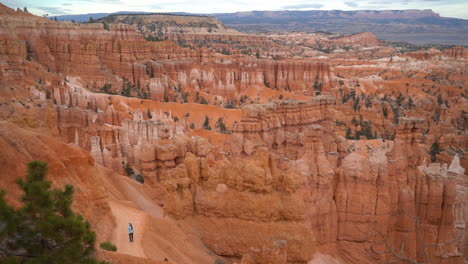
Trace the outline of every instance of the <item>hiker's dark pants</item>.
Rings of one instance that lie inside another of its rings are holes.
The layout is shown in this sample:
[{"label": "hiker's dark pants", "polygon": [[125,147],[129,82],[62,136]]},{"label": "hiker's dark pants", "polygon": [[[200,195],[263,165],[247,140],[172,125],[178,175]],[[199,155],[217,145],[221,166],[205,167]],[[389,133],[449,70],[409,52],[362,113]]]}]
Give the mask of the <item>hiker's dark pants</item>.
[{"label": "hiker's dark pants", "polygon": [[129,233],[129,238],[130,242],[133,242],[133,233]]}]

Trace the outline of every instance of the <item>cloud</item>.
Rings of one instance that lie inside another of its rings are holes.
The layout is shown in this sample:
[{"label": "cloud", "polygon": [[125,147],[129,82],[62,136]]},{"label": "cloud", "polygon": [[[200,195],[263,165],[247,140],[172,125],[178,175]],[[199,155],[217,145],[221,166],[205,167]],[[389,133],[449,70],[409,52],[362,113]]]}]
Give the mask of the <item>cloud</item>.
[{"label": "cloud", "polygon": [[301,9],[310,8],[319,9],[325,6],[323,4],[319,4],[313,3],[311,4],[302,4],[290,5],[284,6],[281,8],[286,9]]},{"label": "cloud", "polygon": [[393,4],[393,2],[368,2],[368,4],[379,5],[379,4],[388,5]]},{"label": "cloud", "polygon": [[358,3],[354,2],[345,2],[346,5],[350,7],[357,7],[360,5]]},{"label": "cloud", "polygon": [[[122,4],[122,1],[120,0],[100,0],[99,3],[102,4]],[[81,3],[85,2],[86,3],[96,3],[96,1],[94,0],[70,0],[69,2]]]},{"label": "cloud", "polygon": [[65,14],[67,13],[66,10],[59,7],[48,7],[38,6],[36,8],[46,12],[46,13],[55,14]]}]

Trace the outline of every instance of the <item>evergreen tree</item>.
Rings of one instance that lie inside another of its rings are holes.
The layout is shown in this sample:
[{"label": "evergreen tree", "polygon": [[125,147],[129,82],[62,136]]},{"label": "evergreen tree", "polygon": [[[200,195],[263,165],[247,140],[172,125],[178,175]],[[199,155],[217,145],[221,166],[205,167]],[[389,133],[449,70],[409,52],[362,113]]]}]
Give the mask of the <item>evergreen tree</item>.
[{"label": "evergreen tree", "polygon": [[372,99],[369,97],[368,96],[365,100],[365,104],[366,108],[371,108],[372,106]]},{"label": "evergreen tree", "polygon": [[345,138],[348,139],[354,139],[352,135],[352,132],[350,128],[349,127],[346,129],[346,133]]},{"label": "evergreen tree", "polygon": [[414,102],[411,97],[410,97],[408,101],[408,108],[411,109],[415,106]]},{"label": "evergreen tree", "polygon": [[363,121],[365,122],[361,122],[361,128],[360,135],[366,136],[367,139],[374,139],[374,137],[372,131],[372,127],[371,129],[372,123],[369,121]]},{"label": "evergreen tree", "polygon": [[430,151],[431,161],[434,162],[436,161],[436,155],[440,154],[442,151],[442,150],[438,141],[435,141],[431,146]]},{"label": "evergreen tree", "polygon": [[216,127],[219,127],[221,133],[225,133],[227,130],[227,128],[223,121],[223,118],[221,117],[219,117],[216,125],[218,126]]},{"label": "evergreen tree", "polygon": [[400,106],[401,106],[405,98],[404,97],[401,93],[400,93],[398,97],[397,98],[397,105]]},{"label": "evergreen tree", "polygon": [[444,101],[442,97],[440,93],[437,98],[437,101],[439,105],[441,105],[445,102]]},{"label": "evergreen tree", "polygon": [[47,163],[39,161],[34,161],[28,164],[28,171],[26,180],[21,179],[16,181],[24,193],[22,197],[23,207],[16,210],[7,204],[4,198],[4,191],[0,190],[0,253],[0,263],[24,263],[29,264],[52,263],[100,263],[92,257],[96,235],[91,229],[90,224],[80,215],[73,213],[71,209],[74,189],[68,184],[63,191],[59,189],[51,189],[51,182],[46,180]]},{"label": "evergreen tree", "polygon": [[202,128],[206,130],[211,130],[211,127],[209,121],[210,123],[208,116],[205,116],[205,120],[203,124]]},{"label": "evergreen tree", "polygon": [[205,98],[201,97],[201,102],[199,103],[204,104],[208,104],[208,102]]},{"label": "evergreen tree", "polygon": [[388,116],[388,110],[384,105],[383,108],[382,107],[384,117],[387,118]]},{"label": "evergreen tree", "polygon": [[323,85],[317,78],[314,83],[313,87],[317,94],[320,94],[321,93],[323,88]]},{"label": "evergreen tree", "polygon": [[353,107],[354,110],[356,111],[360,110],[360,99],[358,96],[357,98],[354,102]]}]

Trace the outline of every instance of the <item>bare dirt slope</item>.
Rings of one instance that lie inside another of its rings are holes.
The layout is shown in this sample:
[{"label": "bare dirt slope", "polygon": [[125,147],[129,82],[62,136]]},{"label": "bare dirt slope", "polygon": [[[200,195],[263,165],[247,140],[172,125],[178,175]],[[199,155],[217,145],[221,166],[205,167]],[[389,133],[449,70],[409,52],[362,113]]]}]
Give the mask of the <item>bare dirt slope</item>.
[{"label": "bare dirt slope", "polygon": [[[144,243],[143,238],[148,220],[147,219],[148,216],[142,211],[129,206],[124,203],[117,201],[110,201],[109,204],[111,208],[112,213],[116,220],[116,226],[114,230],[112,242],[117,246],[119,252],[130,255],[145,258],[146,256],[144,253],[142,245]],[[127,230],[128,223],[132,223],[134,227],[134,242],[130,242],[128,237]]]},{"label": "bare dirt slope", "polygon": [[[8,190],[6,198],[15,204],[20,206],[19,199],[20,193],[15,183],[16,175],[25,175],[27,163],[33,160],[41,160],[49,162],[49,170],[48,177],[58,187],[68,184],[74,185],[76,193],[73,207],[92,223],[93,229],[98,233],[98,242],[109,241],[116,245],[118,249],[117,253],[98,252],[98,256],[115,263],[157,263],[167,257],[173,263],[214,263],[214,258],[203,245],[190,232],[182,230],[175,221],[168,217],[164,217],[162,209],[148,197],[149,190],[144,191],[144,186],[126,177],[114,173],[107,169],[95,164],[91,156],[72,144],[65,144],[53,138],[29,131],[7,122],[0,121],[0,146],[3,152],[0,156],[0,163],[4,169],[0,173],[0,188]],[[135,225],[135,243],[130,243],[128,239],[127,226],[130,221]]]}]

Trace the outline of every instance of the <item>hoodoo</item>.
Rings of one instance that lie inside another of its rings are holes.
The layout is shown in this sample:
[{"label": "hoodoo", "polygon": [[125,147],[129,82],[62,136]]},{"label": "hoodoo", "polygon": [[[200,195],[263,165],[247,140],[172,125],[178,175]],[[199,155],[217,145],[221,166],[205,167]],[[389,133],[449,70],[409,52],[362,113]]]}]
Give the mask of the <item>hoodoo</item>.
[{"label": "hoodoo", "polygon": [[[370,32],[354,34],[319,32],[267,32],[252,34],[230,28],[214,17],[170,14],[115,14],[86,23],[62,22],[0,5],[0,162],[2,166],[0,188],[6,190],[5,201],[20,209],[24,202],[15,181],[25,176],[28,162],[40,160],[48,163],[48,177],[53,187],[74,186],[73,211],[84,216],[96,234],[96,259],[113,263],[221,263],[263,264],[428,263],[463,264],[468,254],[466,243],[468,147],[467,56],[466,47],[423,46],[384,42]],[[433,11],[409,11],[399,12],[358,11],[352,15],[357,18],[383,17],[405,19],[409,16],[433,17]],[[10,239],[1,233],[0,252]],[[0,260],[24,257],[19,255],[0,254]],[[349,15],[336,11],[337,18]]]}]

